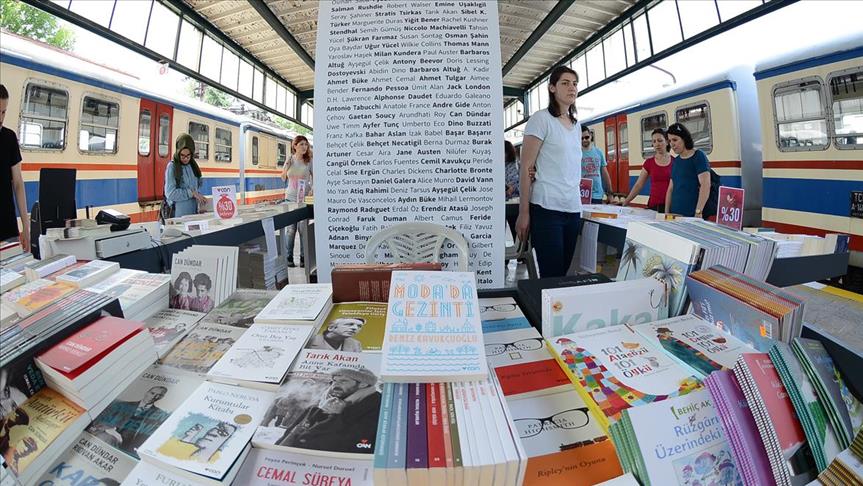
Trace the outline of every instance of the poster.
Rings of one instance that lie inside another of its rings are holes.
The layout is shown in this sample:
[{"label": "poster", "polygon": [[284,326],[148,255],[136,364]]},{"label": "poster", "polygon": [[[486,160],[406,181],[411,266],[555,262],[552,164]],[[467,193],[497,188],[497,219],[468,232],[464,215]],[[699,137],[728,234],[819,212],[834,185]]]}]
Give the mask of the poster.
[{"label": "poster", "polygon": [[236,189],[234,185],[228,185],[226,186],[214,186],[212,189],[212,199],[214,212],[219,219],[233,219],[237,214],[237,206]]},{"label": "poster", "polygon": [[[428,222],[449,226],[464,236],[470,247],[469,263],[481,289],[504,286],[504,189],[502,89],[497,2],[440,2],[355,0],[320,3],[315,72],[315,152],[324,163],[315,169],[315,215],[318,226],[315,236],[320,282],[329,282],[332,265],[365,262],[365,244],[369,237],[393,224],[405,222]],[[456,269],[456,248],[447,242],[442,252],[445,269]],[[380,251],[378,261],[391,261]]]},{"label": "poster", "polygon": [[742,219],[743,215],[744,189],[723,186],[719,186],[718,201],[717,223],[737,230],[741,230],[743,224]]}]

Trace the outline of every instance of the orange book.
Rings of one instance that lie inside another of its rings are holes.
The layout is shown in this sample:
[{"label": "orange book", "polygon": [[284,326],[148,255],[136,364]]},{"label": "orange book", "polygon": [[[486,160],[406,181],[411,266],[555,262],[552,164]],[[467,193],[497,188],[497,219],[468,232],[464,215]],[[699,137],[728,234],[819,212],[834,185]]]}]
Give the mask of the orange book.
[{"label": "orange book", "polygon": [[77,290],[77,288],[65,283],[59,282],[41,288],[30,294],[25,296],[14,302],[12,304],[16,311],[22,318],[26,317],[65,296]]}]

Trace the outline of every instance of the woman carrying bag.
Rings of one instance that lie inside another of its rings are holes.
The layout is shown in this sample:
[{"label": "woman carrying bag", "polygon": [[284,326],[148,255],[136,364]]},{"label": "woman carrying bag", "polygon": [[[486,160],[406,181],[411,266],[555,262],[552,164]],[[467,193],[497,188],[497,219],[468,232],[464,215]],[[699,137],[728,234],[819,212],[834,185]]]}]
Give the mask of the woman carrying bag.
[{"label": "woman carrying bag", "polygon": [[165,185],[164,189],[165,199],[163,206],[166,202],[173,210],[173,214],[168,216],[163,209],[162,215],[169,217],[178,217],[198,213],[198,207],[206,204],[206,199],[199,191],[202,184],[202,173],[194,158],[195,148],[195,143],[190,135],[183,133],[178,136],[175,143],[175,149],[172,161],[167,164],[165,175]]}]

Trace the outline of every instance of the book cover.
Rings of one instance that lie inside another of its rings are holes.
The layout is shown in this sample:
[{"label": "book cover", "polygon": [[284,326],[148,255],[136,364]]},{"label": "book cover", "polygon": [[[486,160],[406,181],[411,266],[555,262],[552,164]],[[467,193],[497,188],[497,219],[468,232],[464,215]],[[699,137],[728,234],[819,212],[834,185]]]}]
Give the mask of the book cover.
[{"label": "book cover", "polygon": [[66,378],[73,380],[125,342],[142,331],[141,323],[109,316],[99,319],[43,353],[37,358],[40,362],[62,373]]},{"label": "book cover", "polygon": [[312,328],[305,325],[273,324],[256,323],[247,329],[209,371],[206,376],[215,381],[226,381],[232,383],[245,382],[245,386],[256,387],[251,382],[258,382],[275,387],[281,382],[287,371],[308,338]]},{"label": "book cover", "polygon": [[170,308],[207,313],[220,303],[216,301],[220,298],[220,289],[223,282],[220,276],[221,268],[220,259],[215,257],[209,257],[191,253],[189,249],[183,254],[174,254],[171,269]]},{"label": "book cover", "polygon": [[256,315],[267,306],[272,299],[277,295],[277,291],[244,289],[239,289],[228,298],[212,310],[204,317],[203,322],[239,327],[247,328],[251,326]]},{"label": "book cover", "polygon": [[484,326],[487,321],[494,321],[511,319],[524,318],[524,315],[517,303],[512,297],[504,297],[502,298],[482,298],[478,300],[480,308],[480,316]]},{"label": "book cover", "polygon": [[228,385],[204,382],[162,424],[137,450],[142,457],[210,478],[220,480],[225,477],[247,446],[257,424],[263,416],[272,399],[272,393]]},{"label": "book cover", "polygon": [[467,272],[435,272],[412,271],[408,272],[393,272],[383,347],[381,377],[387,381],[418,381],[422,382],[455,381],[481,379],[487,375],[488,368],[483,351],[483,338],[474,273]]},{"label": "book cover", "polygon": [[384,484],[386,481],[388,454],[391,440],[391,431],[392,427],[391,423],[393,414],[394,390],[397,384],[384,384],[382,391],[382,398],[376,437],[373,464],[375,481]]},{"label": "book cover", "polygon": [[26,278],[24,275],[6,268],[0,268],[0,292],[4,293],[14,288],[24,284],[26,282]]},{"label": "book cover", "polygon": [[287,378],[275,394],[275,398],[260,424],[253,440],[255,447],[310,451],[318,455],[371,459],[374,452],[379,418],[382,385],[379,380],[380,355],[372,353],[350,353],[307,349],[302,352]]},{"label": "book cover", "polygon": [[607,276],[596,273],[591,274],[537,279],[530,279],[518,280],[516,286],[517,288],[518,300],[525,315],[534,326],[541,330],[542,304],[542,298],[541,294],[543,289],[569,287],[600,284],[612,282]]},{"label": "book cover", "polygon": [[[20,317],[26,317],[56,301],[65,296],[74,292],[78,288],[63,282],[50,283],[50,285],[42,286],[30,292],[11,304]],[[27,286],[26,285],[13,290],[12,293]]]},{"label": "book cover", "polygon": [[611,440],[602,430],[596,417],[577,393],[571,390],[526,398],[508,398],[507,402],[514,426],[527,456],[527,468],[524,481],[524,485],[559,484],[588,485],[608,480],[623,474]]},{"label": "book cover", "polygon": [[391,275],[393,271],[402,271],[415,270],[430,271],[441,270],[441,263],[424,262],[420,263],[366,264],[337,265],[333,268],[331,276],[333,289],[333,303],[362,301],[373,302],[381,302],[386,303],[389,295]]},{"label": "book cover", "polygon": [[390,438],[387,450],[387,482],[392,481],[396,483],[395,479],[406,481],[406,474],[405,470],[406,462],[406,431],[410,404],[408,403],[409,384],[398,384],[394,383],[385,385],[393,387],[393,405],[392,410]]},{"label": "book cover", "polygon": [[575,332],[625,324],[636,325],[655,321],[668,317],[666,286],[660,279],[648,277],[634,280],[627,280],[598,285],[551,289],[543,289],[542,294],[542,331],[544,337],[550,338]]},{"label": "book cover", "polygon": [[700,381],[687,370],[667,356],[662,350],[626,326],[616,326],[557,337],[552,340],[552,346],[570,371],[609,419],[618,419],[622,410],[638,405],[660,401],[672,396],[683,395],[701,387]]},{"label": "book cover", "polygon": [[134,458],[139,459],[137,450],[149,437],[196,389],[204,379],[191,374],[179,373],[172,369],[158,365],[153,365],[148,369],[130,385],[96,417],[88,427],[87,432]]},{"label": "book cover", "polygon": [[488,363],[495,371],[505,396],[543,390],[560,386],[570,386],[570,381],[548,350],[544,340],[533,327],[485,334],[485,352]]},{"label": "book cover", "polygon": [[174,346],[178,342],[197,326],[198,322],[203,318],[205,314],[197,312],[178,309],[163,309],[155,313],[144,321],[144,326],[153,337],[156,347],[157,352],[160,358],[164,357]]},{"label": "book cover", "polygon": [[245,329],[215,324],[200,324],[178,343],[174,347],[162,360],[163,364],[195,373],[206,374],[210,369],[236,341],[245,331]]},{"label": "book cover", "polygon": [[285,484],[347,486],[373,486],[371,466],[367,461],[329,458],[318,456],[311,456],[284,451],[278,451],[263,449],[252,449],[236,478],[233,484],[247,486],[281,486]]},{"label": "book cover", "polygon": [[[153,304],[153,299],[165,299],[171,279],[170,275],[164,274],[156,274],[134,271],[128,274],[126,269],[121,269],[120,271],[110,276],[105,280],[94,286],[88,288],[88,290],[118,298],[125,312],[131,312],[142,306],[146,307],[149,303],[155,308],[165,307],[167,300],[161,300]],[[112,278],[118,275],[122,275],[123,279],[117,280]]]},{"label": "book cover", "polygon": [[194,481],[164,467],[149,463],[144,461],[140,461],[123,481],[119,486],[201,486],[200,482]]},{"label": "book cover", "polygon": [[332,350],[350,352],[377,351],[381,349],[384,336],[387,311],[387,304],[372,302],[351,302],[334,304],[318,330],[308,343],[306,348],[321,350]]},{"label": "book cover", "polygon": [[120,269],[119,263],[100,260],[92,260],[84,265],[73,269],[56,277],[54,281],[61,282],[65,282],[80,288],[88,286],[104,278]]},{"label": "book cover", "polygon": [[17,287],[2,293],[2,301],[7,304],[11,305],[28,295],[32,294],[38,290],[55,284],[55,282],[45,279],[37,279],[26,283]]},{"label": "book cover", "polygon": [[654,343],[705,377],[717,369],[732,369],[740,354],[755,351],[752,347],[708,322],[693,315],[686,315],[633,327],[634,330]]},{"label": "book cover", "polygon": [[29,465],[48,450],[52,443],[68,429],[77,424],[82,417],[86,417],[86,411],[50,388],[45,388],[29,399],[0,421],[0,452],[7,464],[20,479],[26,473]]},{"label": "book cover", "polygon": [[33,281],[44,277],[52,273],[57,272],[76,263],[76,258],[72,255],[59,254],[40,260],[33,260],[25,264],[23,268],[28,281]]},{"label": "book cover", "polygon": [[298,284],[285,286],[256,317],[256,322],[266,322],[292,320],[315,321],[331,299],[332,288],[331,284]]},{"label": "book cover", "polygon": [[5,417],[26,401],[30,397],[46,386],[45,379],[32,358],[28,359],[18,359],[0,369],[0,417]]},{"label": "book cover", "polygon": [[40,486],[79,486],[90,485],[94,486],[113,485],[119,485],[129,474],[136,464],[135,460],[115,450],[100,440],[85,432],[80,435],[77,440],[60,459],[50,466],[48,470],[37,482]]},{"label": "book cover", "polygon": [[721,422],[709,391],[702,389],[683,396],[671,398],[661,403],[654,403],[627,409],[628,421],[638,448],[638,454],[643,462],[647,474],[647,478],[639,478],[646,484],[658,485],[675,484],[687,485],[700,484],[717,484],[743,486],[743,481],[732,454],[730,445],[724,434]]}]

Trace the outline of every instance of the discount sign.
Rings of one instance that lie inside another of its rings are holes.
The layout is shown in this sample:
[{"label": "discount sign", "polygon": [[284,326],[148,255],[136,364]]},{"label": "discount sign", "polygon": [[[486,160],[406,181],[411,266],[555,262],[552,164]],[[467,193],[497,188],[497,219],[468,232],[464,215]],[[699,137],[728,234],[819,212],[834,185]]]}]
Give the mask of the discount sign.
[{"label": "discount sign", "polygon": [[743,222],[742,221],[744,198],[744,190],[740,188],[736,188],[720,186],[718,197],[718,206],[717,223],[741,231]]},{"label": "discount sign", "polygon": [[219,219],[229,219],[234,218],[237,214],[236,190],[234,185],[230,185],[228,186],[216,186],[212,188],[213,208],[215,213]]},{"label": "discount sign", "polygon": [[586,178],[582,178],[580,182],[580,196],[582,204],[590,204],[592,199],[592,190],[593,180]]}]

